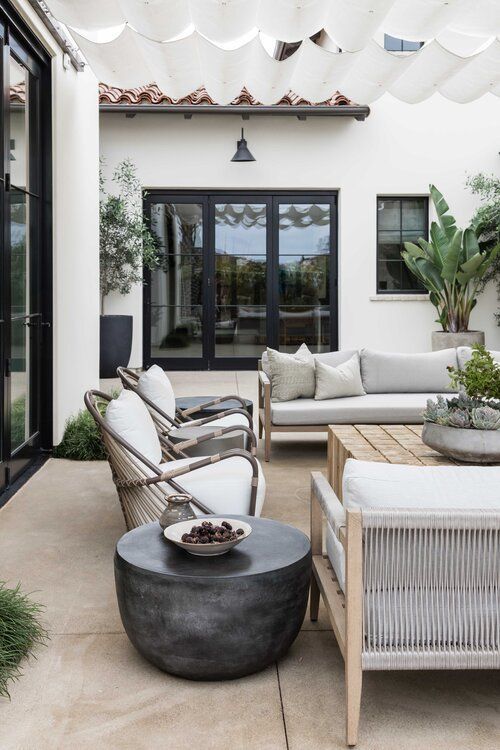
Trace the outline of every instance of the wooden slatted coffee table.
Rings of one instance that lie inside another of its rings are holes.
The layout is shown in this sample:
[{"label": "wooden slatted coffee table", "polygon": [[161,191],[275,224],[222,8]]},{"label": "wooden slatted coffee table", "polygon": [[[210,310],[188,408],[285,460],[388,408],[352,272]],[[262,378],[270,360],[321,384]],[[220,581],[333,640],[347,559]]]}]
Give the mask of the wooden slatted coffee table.
[{"label": "wooden slatted coffee table", "polygon": [[342,479],[345,462],[349,458],[370,461],[429,466],[446,465],[456,465],[460,462],[444,457],[424,444],[421,439],[422,425],[377,425],[328,425],[328,444],[327,475],[330,483],[338,497],[342,500]]}]

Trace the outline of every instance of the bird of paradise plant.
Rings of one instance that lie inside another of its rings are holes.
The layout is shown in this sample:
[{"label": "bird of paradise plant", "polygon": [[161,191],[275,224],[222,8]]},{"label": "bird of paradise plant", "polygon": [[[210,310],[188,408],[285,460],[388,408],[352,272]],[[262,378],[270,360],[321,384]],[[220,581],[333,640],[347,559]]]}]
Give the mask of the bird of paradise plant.
[{"label": "bird of paradise plant", "polygon": [[430,242],[420,237],[417,244],[405,241],[402,256],[408,268],[423,284],[429,292],[430,300],[437,310],[439,322],[444,332],[467,332],[470,315],[476,304],[482,280],[491,265],[500,251],[500,243],[488,250],[481,252],[475,228],[471,226],[463,230],[457,227],[455,218],[449,213],[449,207],[443,196],[434,185],[429,185],[430,193],[435,209],[437,220],[432,222],[430,230]]}]

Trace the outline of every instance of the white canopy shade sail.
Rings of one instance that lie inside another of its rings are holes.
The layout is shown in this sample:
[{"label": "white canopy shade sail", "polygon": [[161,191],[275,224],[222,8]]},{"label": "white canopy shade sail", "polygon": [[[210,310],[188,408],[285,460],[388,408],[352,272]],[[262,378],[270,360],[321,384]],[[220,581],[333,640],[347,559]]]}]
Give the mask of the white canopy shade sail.
[{"label": "white canopy shade sail", "polygon": [[[420,102],[437,92],[456,102],[470,102],[488,92],[500,96],[500,39],[500,0],[307,0],[48,0],[48,5],[58,20],[70,26],[75,39],[99,79],[112,86],[132,88],[155,82],[168,96],[180,99],[203,85],[215,101],[223,105],[231,102],[244,87],[262,104],[274,104],[290,90],[312,103],[325,101],[337,90],[358,103],[369,104],[387,92],[408,103]],[[372,37],[381,31],[403,39],[428,42],[418,51],[403,55],[386,51]],[[304,41],[296,52],[286,60],[277,61],[264,49],[257,30],[281,41]],[[309,36],[323,28],[343,52],[333,52],[310,41]],[[112,41],[98,42],[89,39],[93,32],[121,25],[123,30]],[[229,50],[226,44],[253,34],[253,39]]]}]

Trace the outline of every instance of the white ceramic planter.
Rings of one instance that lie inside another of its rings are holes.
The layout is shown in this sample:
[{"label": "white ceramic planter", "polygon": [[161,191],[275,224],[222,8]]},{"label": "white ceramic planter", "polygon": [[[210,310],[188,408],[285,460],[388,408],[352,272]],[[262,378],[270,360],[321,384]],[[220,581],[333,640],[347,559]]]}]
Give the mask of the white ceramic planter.
[{"label": "white ceramic planter", "polygon": [[474,344],[480,344],[484,345],[485,341],[485,336],[483,331],[467,331],[458,333],[454,333],[441,331],[432,331],[432,349],[433,351],[464,346],[470,347]]},{"label": "white ceramic planter", "polygon": [[500,430],[486,430],[464,429],[440,425],[435,423],[425,422],[422,431],[422,441],[428,446],[445,456],[466,462],[479,463],[493,463],[500,462]]}]

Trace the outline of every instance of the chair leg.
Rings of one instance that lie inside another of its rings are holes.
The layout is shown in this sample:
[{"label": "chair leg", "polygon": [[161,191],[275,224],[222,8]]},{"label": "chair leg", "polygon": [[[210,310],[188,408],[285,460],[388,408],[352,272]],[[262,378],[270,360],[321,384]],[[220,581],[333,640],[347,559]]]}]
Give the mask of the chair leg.
[{"label": "chair leg", "polygon": [[314,572],[311,577],[310,596],[310,620],[314,622],[318,620],[319,607],[320,599],[320,591]]},{"label": "chair leg", "polygon": [[263,423],[261,418],[259,414],[259,418],[258,433],[259,439],[262,439],[263,433]]},{"label": "chair leg", "polygon": [[271,443],[271,435],[270,431],[266,428],[264,437],[265,457],[265,461],[268,462],[270,461]]},{"label": "chair leg", "polygon": [[358,730],[359,725],[362,683],[362,670],[355,665],[354,668],[350,665],[349,659],[346,659],[345,668],[346,711],[346,744],[350,747],[356,746],[358,739]]}]

